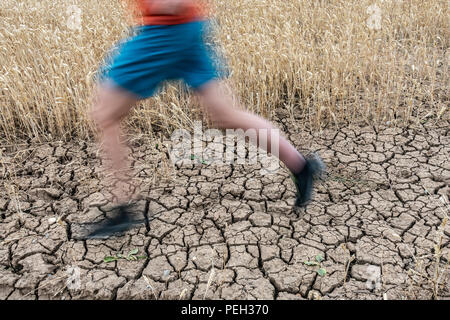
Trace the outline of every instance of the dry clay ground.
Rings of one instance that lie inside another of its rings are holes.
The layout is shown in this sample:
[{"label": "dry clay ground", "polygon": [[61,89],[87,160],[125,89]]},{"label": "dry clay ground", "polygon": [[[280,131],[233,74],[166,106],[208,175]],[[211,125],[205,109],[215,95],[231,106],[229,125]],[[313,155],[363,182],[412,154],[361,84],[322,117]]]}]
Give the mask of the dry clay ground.
[{"label": "dry clay ground", "polygon": [[[449,153],[450,149],[449,122],[412,126],[408,128],[350,126],[344,129],[319,132],[288,132],[289,139],[304,150],[316,150],[329,166],[326,179],[318,184],[314,202],[298,216],[290,209],[294,201],[294,186],[284,166],[274,175],[261,176],[258,165],[214,166],[202,163],[173,171],[173,179],[167,179],[165,153],[143,139],[136,139],[132,145],[136,177],[142,180],[140,212],[147,220],[146,224],[119,237],[102,240],[77,240],[74,228],[76,223],[90,222],[108,214],[107,189],[100,180],[102,169],[96,145],[83,142],[68,144],[54,143],[16,148],[4,146],[0,170],[0,242],[0,299],[209,299],[378,299],[433,298],[433,278],[445,284],[434,288],[440,298],[450,298],[448,263],[449,255],[450,225],[442,225],[448,212],[448,202],[450,171]],[[319,266],[304,263],[316,260],[317,254],[323,258]],[[119,260],[104,262],[106,256],[117,256]],[[319,267],[326,270],[326,275],[318,275]],[[435,251],[437,241],[442,251]]]}]

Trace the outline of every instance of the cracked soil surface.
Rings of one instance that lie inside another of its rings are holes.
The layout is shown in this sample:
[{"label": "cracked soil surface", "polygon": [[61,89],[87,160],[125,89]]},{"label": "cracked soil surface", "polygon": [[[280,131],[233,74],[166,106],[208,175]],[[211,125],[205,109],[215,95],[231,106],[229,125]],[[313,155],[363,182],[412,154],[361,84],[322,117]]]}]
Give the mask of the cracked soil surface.
[{"label": "cracked soil surface", "polygon": [[[357,126],[319,132],[286,132],[289,139],[303,151],[317,151],[327,164],[327,178],[317,184],[314,200],[300,215],[292,211],[295,187],[284,165],[276,174],[261,176],[258,165],[215,166],[201,163],[171,171],[171,178],[164,174],[168,161],[165,153],[143,138],[130,144],[137,179],[141,182],[140,212],[148,223],[122,236],[103,240],[76,240],[75,223],[91,222],[108,214],[107,187],[101,179],[103,171],[95,143],[81,142],[1,147],[0,179],[0,299],[204,299],[396,299],[433,297],[432,279],[438,265],[440,272],[439,298],[450,298],[448,263],[449,255],[450,224],[442,225],[448,210],[442,200],[449,202],[450,152],[449,122],[431,125],[422,125],[405,128]],[[103,258],[136,250],[143,258],[105,262]],[[326,270],[324,277],[317,273],[318,266],[304,264],[320,254],[323,258],[320,267]],[[435,258],[437,240],[441,249],[439,262]],[[287,119],[278,122],[285,133]],[[80,281],[68,282],[74,274]]]}]

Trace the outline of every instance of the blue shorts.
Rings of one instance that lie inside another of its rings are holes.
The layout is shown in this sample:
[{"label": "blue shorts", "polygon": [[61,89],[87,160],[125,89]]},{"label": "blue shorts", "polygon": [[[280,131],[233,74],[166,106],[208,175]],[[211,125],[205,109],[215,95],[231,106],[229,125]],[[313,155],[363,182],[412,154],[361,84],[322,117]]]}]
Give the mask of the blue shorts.
[{"label": "blue shorts", "polygon": [[173,25],[148,25],[132,27],[133,36],[119,42],[111,51],[99,69],[97,81],[101,82],[107,80],[120,87],[135,94],[139,99],[144,99],[154,95],[163,81],[182,79],[190,88],[197,89],[209,81],[222,77],[221,71],[225,70],[223,61],[218,61],[213,49],[205,41],[205,37],[209,35],[209,25],[207,21],[195,21],[189,23]]}]

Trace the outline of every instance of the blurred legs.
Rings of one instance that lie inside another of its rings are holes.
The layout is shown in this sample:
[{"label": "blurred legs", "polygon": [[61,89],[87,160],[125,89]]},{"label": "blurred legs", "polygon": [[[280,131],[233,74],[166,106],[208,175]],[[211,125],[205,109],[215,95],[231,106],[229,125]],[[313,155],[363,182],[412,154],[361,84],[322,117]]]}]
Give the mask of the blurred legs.
[{"label": "blurred legs", "polygon": [[90,115],[100,132],[99,142],[102,146],[105,153],[104,159],[109,158],[111,162],[107,169],[113,179],[112,184],[114,197],[113,202],[118,203],[128,202],[132,197],[135,188],[131,181],[132,176],[128,156],[128,150],[121,138],[120,122],[128,113],[138,100],[136,96],[122,89],[112,86],[111,83],[104,83],[96,88],[92,109]]},{"label": "blurred legs", "polygon": [[[270,130],[275,128],[270,122],[259,116],[250,112],[239,109],[234,105],[232,97],[224,93],[221,89],[221,84],[217,81],[211,81],[206,84],[197,90],[197,94],[199,97],[205,111],[215,127],[223,129],[243,129],[244,131],[250,129],[257,129],[257,142],[259,147],[260,135],[259,129],[267,129],[267,146],[266,151],[270,153],[271,147],[271,139]],[[299,173],[303,168],[305,164],[305,159],[289,141],[280,134],[279,141],[279,159],[294,173]]]}]

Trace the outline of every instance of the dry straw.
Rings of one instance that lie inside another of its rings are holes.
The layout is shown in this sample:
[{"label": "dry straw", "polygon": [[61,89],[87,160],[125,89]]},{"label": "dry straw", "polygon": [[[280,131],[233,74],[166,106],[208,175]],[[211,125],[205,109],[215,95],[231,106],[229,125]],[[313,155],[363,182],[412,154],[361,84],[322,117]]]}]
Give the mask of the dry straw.
[{"label": "dry straw", "polygon": [[[231,73],[227,81],[247,108],[269,118],[277,107],[287,108],[290,113],[302,115],[309,125],[321,127],[343,121],[365,121],[369,123],[393,122],[400,123],[418,120],[425,116],[437,118],[448,116],[448,95],[449,31],[448,4],[446,0],[370,1],[350,0],[315,1],[304,0],[209,0],[216,18],[214,25],[219,28],[214,38],[227,58]],[[87,116],[92,94],[93,77],[102,58],[113,44],[127,34],[128,15],[124,13],[124,2],[119,0],[2,0],[0,6],[0,135],[11,142],[23,137],[54,138],[66,140],[76,137],[91,138],[93,128]],[[170,133],[174,128],[189,127],[189,123],[203,116],[195,100],[186,94],[177,83],[166,87],[160,96],[141,103],[126,123],[133,131],[143,133],[155,132]],[[76,28],[76,11],[79,7],[81,27]]]}]

